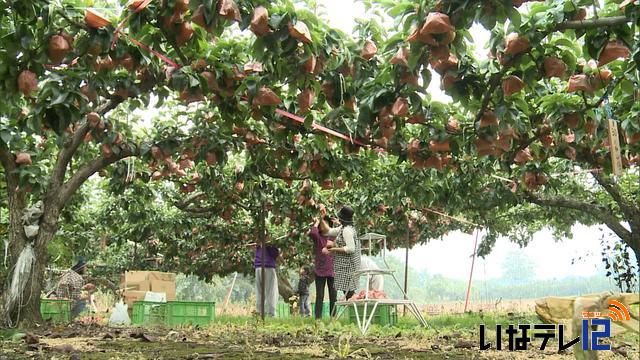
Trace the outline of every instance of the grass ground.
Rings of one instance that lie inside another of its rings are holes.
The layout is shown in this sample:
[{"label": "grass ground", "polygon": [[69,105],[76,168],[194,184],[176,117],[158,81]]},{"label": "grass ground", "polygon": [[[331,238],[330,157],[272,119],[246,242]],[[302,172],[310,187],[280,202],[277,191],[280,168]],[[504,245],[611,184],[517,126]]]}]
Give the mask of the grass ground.
[{"label": "grass ground", "polygon": [[[97,325],[75,325],[60,327],[45,327],[29,330],[39,337],[38,343],[30,344],[7,330],[2,334],[4,339],[0,344],[0,359],[248,359],[252,358],[269,359],[357,358],[390,359],[574,359],[570,352],[561,354],[557,353],[557,343],[553,342],[547,350],[539,351],[540,340],[533,340],[529,350],[520,352],[479,350],[479,324],[485,324],[488,329],[495,329],[495,324],[534,323],[539,322],[534,314],[509,315],[505,314],[475,314],[433,316],[428,318],[429,328],[421,328],[414,319],[401,317],[395,327],[383,327],[374,325],[366,335],[362,335],[354,324],[326,320],[317,322],[309,318],[267,319],[263,324],[258,318],[246,316],[219,316],[212,325],[206,327],[140,328],[135,327],[115,329]],[[638,359],[640,338],[636,335],[626,334],[612,339],[612,344],[618,351],[603,352],[601,358],[608,359],[621,358],[624,352],[630,359]],[[489,331],[488,340],[495,339],[495,334]]]}]

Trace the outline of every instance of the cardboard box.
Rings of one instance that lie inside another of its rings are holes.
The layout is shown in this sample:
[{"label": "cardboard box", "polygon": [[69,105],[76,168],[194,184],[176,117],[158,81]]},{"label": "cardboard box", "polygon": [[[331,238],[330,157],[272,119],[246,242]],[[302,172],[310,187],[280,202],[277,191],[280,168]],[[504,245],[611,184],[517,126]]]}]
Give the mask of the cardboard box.
[{"label": "cardboard box", "polygon": [[176,277],[176,273],[169,273],[154,271],[127,271],[121,279],[121,282],[133,282],[135,283],[150,280],[171,281],[175,282]]},{"label": "cardboard box", "polygon": [[143,282],[149,280],[148,275],[149,271],[126,271],[124,275],[124,281],[122,282],[131,283],[136,283]]},{"label": "cardboard box", "polygon": [[174,301],[176,297],[176,291],[175,282],[171,281],[151,280],[151,291],[156,292],[162,292],[166,294],[167,301]]},{"label": "cardboard box", "polygon": [[[175,280],[177,274],[154,271],[127,271],[121,277],[120,288],[125,291],[125,299],[127,293],[138,294],[135,296],[139,296],[138,292],[143,293],[147,291],[162,292],[166,293],[167,301],[174,301],[176,297]],[[143,294],[141,298],[145,298]],[[139,301],[143,299],[135,299]]]},{"label": "cardboard box", "polygon": [[124,301],[128,306],[129,310],[133,308],[133,302],[136,301],[140,301],[144,300],[146,293],[146,291],[125,291],[124,294]]},{"label": "cardboard box", "polygon": [[151,289],[151,282],[149,281],[144,281],[142,282],[126,282],[122,284],[121,285],[121,289],[122,288],[126,291],[150,291]]},{"label": "cardboard box", "polygon": [[159,272],[155,271],[152,271],[148,272],[148,280],[155,281],[155,280],[164,281],[175,282],[176,276],[176,274],[172,273]]}]

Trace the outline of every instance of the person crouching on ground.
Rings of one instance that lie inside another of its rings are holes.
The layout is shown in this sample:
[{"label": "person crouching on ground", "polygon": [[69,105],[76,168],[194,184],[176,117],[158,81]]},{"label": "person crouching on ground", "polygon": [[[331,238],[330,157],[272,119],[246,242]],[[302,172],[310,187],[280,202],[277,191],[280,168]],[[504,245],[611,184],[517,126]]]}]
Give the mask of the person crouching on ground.
[{"label": "person crouching on ground", "polygon": [[[321,213],[325,218],[316,220],[309,232],[310,238],[314,240],[315,260],[315,285],[316,289],[315,308],[315,318],[319,320],[322,316],[322,312],[324,303],[324,292],[326,283],[329,294],[329,304],[330,314],[334,313],[335,304],[337,299],[337,292],[334,286],[333,256],[326,249],[328,245],[332,245],[333,238],[326,236],[330,228],[331,219],[327,216]],[[328,253],[322,253],[324,248]]]},{"label": "person crouching on ground", "polygon": [[323,249],[324,254],[332,253],[333,257],[335,284],[335,290],[344,292],[347,300],[353,296],[359,285],[359,277],[356,273],[360,268],[360,256],[361,258],[360,243],[353,222],[353,218],[354,210],[348,206],[343,206],[337,215],[340,225],[339,227],[330,229],[326,235],[335,237],[335,243],[332,247]]},{"label": "person crouching on ground", "polygon": [[265,286],[264,293],[264,309],[265,315],[275,316],[276,306],[278,299],[278,284],[276,272],[276,262],[280,255],[279,249],[274,246],[269,245],[265,245],[264,249],[259,245],[256,246],[254,266],[256,283],[256,309],[258,314],[261,314],[262,296],[262,268],[264,264],[264,282]]},{"label": "person crouching on ground", "polygon": [[[81,258],[73,267],[62,275],[57,285],[55,292],[57,298],[60,298],[73,300],[70,316],[72,321],[85,309],[91,293],[96,287],[90,283],[85,284],[83,277],[82,276],[86,273],[87,263]],[[89,293],[89,294],[82,294],[83,289]]]},{"label": "person crouching on ground", "polygon": [[300,276],[297,289],[297,293],[299,297],[300,315],[303,316],[310,316],[309,301],[309,287],[308,289],[309,281],[309,275],[310,269],[306,266],[300,267]]}]

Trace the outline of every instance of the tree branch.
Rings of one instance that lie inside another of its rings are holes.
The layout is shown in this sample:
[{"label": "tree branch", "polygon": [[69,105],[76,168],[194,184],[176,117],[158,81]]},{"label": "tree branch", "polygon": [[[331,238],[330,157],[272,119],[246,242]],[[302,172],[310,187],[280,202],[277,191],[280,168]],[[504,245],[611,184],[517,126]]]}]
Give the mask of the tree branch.
[{"label": "tree branch", "polygon": [[90,131],[90,125],[86,120],[73,134],[69,140],[65,144],[64,148],[61,150],[53,170],[49,188],[55,192],[60,186],[64,180],[64,179],[68,165],[80,144],[82,143],[85,136]]},{"label": "tree branch", "polygon": [[556,207],[577,210],[587,213],[595,219],[601,221],[605,224],[621,238],[627,242],[632,238],[632,233],[621,224],[619,219],[606,208],[595,204],[588,203],[566,198],[556,197],[543,198],[533,193],[527,192],[526,195],[528,200],[535,204],[543,206]]},{"label": "tree branch", "polygon": [[630,217],[630,221],[636,222],[632,219],[640,219],[640,209],[636,206],[629,202],[619,191],[619,187],[603,174],[595,172],[591,174],[596,180],[610,195],[614,199],[626,216]]},{"label": "tree branch", "polygon": [[[215,211],[215,206],[203,207],[189,207],[189,205],[201,200],[203,200],[208,196],[202,192],[197,192],[192,194],[183,200],[175,203],[174,204],[177,208],[183,211],[198,215],[203,215],[208,214],[207,217],[211,217],[213,212]],[[234,202],[233,205],[236,205],[245,210],[250,211],[250,207],[240,202]]]},{"label": "tree branch", "polygon": [[91,176],[102,169],[122,159],[132,156],[138,155],[138,148],[132,145],[133,148],[125,148],[121,149],[120,153],[107,158],[101,156],[82,165],[60,189],[59,192],[57,205],[61,210],[67,201],[84,182]]},{"label": "tree branch", "polygon": [[603,94],[598,100],[597,102],[591,105],[587,106],[585,110],[594,109],[600,107],[602,104],[608,97],[611,92],[626,75],[631,73],[636,67],[635,62],[624,72],[622,76],[616,78],[608,85]]},{"label": "tree branch", "polygon": [[88,26],[84,24],[79,22],[72,19],[63,11],[58,11],[57,13],[66,20],[67,20],[68,23],[77,27],[85,30],[89,30]]},{"label": "tree branch", "polygon": [[[68,165],[78,148],[83,143],[85,135],[91,130],[91,126],[86,120],[73,134],[69,140],[65,143],[64,147],[60,152],[53,171],[49,188],[55,194],[62,184],[67,170]],[[114,96],[106,103],[97,108],[96,113],[103,116],[126,100],[118,96]],[[150,90],[162,80],[162,76],[157,77],[151,77],[142,82],[140,86],[140,91],[145,92]]]},{"label": "tree branch", "polygon": [[488,87],[486,91],[483,95],[480,111],[477,114],[474,123],[478,122],[482,117],[485,111],[496,88],[508,70],[509,68],[508,64],[514,60],[512,60],[505,64],[499,72],[493,75],[490,79],[488,83]]},{"label": "tree branch", "polygon": [[556,26],[555,30],[578,29],[590,29],[595,28],[610,27],[625,24],[633,20],[625,16],[615,16],[613,17],[609,17],[593,19],[585,20],[577,20],[567,21],[560,23]]},{"label": "tree branch", "polygon": [[198,201],[202,200],[206,198],[206,194],[202,192],[197,192],[190,195],[184,199],[180,201],[175,203],[176,207],[182,210],[186,208],[191,204]]},{"label": "tree branch", "polygon": [[510,156],[509,159],[508,163],[510,164],[514,162],[515,157],[519,151],[523,150],[529,146],[541,136],[549,133],[549,131],[542,132],[541,129],[536,131],[535,131],[532,137],[520,142],[520,144],[513,152]]},{"label": "tree branch", "polygon": [[181,211],[187,212],[192,214],[207,215],[206,217],[210,217],[213,216],[213,213],[215,209],[212,205],[211,207],[190,207],[180,208]]},{"label": "tree branch", "polygon": [[[184,206],[180,204],[176,203],[175,206],[179,209],[183,211],[188,212],[199,214],[206,213],[210,213],[214,212],[215,208],[215,206],[203,207],[192,207]],[[246,205],[239,202],[236,202],[231,205],[235,205],[245,210],[250,211],[251,209],[250,207]]]},{"label": "tree branch", "polygon": [[[163,26],[158,26],[164,36],[168,42],[169,42],[176,52],[176,53],[181,60],[183,64],[185,66],[189,64],[189,62],[187,58],[180,49],[175,40],[175,37],[170,35],[164,28]],[[160,20],[158,20],[158,24],[161,24]]]},{"label": "tree branch", "polygon": [[[591,174],[600,185],[611,197],[618,205],[620,209],[632,226],[632,230],[640,220],[640,208],[629,201],[620,193],[618,186],[602,173],[592,172]],[[590,153],[590,149],[581,149],[584,151],[579,151],[576,160],[595,167],[600,168],[598,163]],[[570,159],[562,152],[560,152],[555,156],[572,161],[576,161],[571,159]]]},{"label": "tree branch", "polygon": [[0,163],[3,167],[7,185],[7,191],[10,195],[16,189],[18,185],[18,181],[17,177],[14,173],[16,167],[15,162],[11,153],[8,147],[4,142],[0,140]]}]

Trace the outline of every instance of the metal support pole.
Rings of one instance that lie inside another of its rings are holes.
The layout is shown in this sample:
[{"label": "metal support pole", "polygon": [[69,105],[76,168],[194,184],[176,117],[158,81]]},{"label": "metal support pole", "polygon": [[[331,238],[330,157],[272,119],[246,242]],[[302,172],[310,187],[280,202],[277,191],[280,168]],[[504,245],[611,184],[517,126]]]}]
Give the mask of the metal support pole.
[{"label": "metal support pole", "polygon": [[474,265],[477,251],[476,252],[479,233],[479,229],[476,229],[476,234],[473,251],[471,268],[470,273],[467,292],[466,297],[464,310],[465,314],[467,311],[470,294]]},{"label": "metal support pole", "polygon": [[[409,252],[409,248],[406,248],[405,259],[405,264],[404,285],[404,299],[406,300],[408,299],[407,295],[408,287],[408,268]],[[403,316],[406,316],[407,308],[406,304],[403,309]]]},{"label": "metal support pole", "polygon": [[265,261],[266,257],[265,240],[265,223],[264,204],[265,203],[261,204],[260,217],[260,231],[261,253],[261,301],[260,308],[261,318],[264,322],[265,316]]}]

